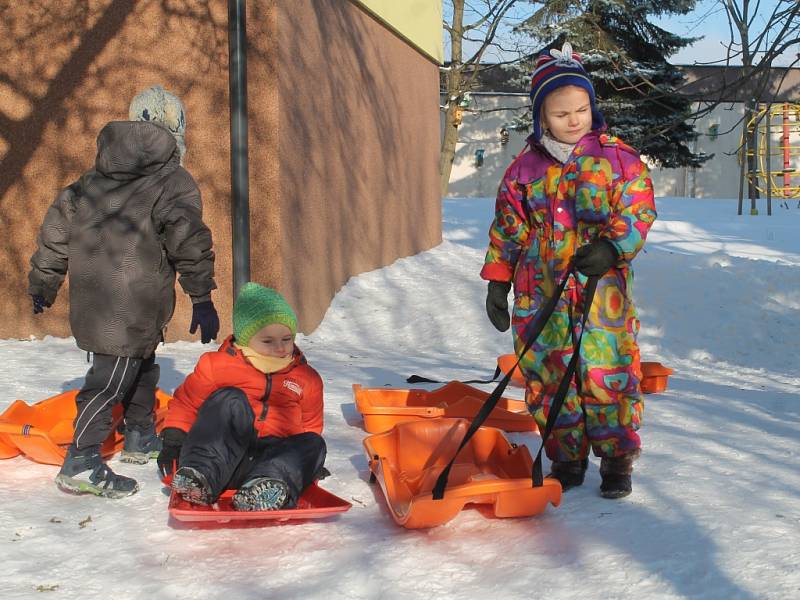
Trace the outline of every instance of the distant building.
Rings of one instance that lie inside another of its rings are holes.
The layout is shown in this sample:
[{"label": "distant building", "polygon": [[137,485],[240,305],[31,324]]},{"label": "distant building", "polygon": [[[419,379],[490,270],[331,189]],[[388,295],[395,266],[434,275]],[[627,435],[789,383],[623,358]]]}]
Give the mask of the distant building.
[{"label": "distant building", "polygon": [[[737,124],[744,113],[744,100],[754,91],[746,87],[734,94],[724,83],[738,79],[742,67],[680,66],[687,76],[687,84],[681,92],[697,99],[693,107],[702,106],[702,99],[720,100],[720,104],[709,114],[698,119],[694,126],[699,134],[692,150],[715,155],[700,168],[652,169],[652,177],[657,196],[673,196],[707,198],[734,198],[738,196],[740,168],[736,152],[741,142],[741,126]],[[501,68],[491,66],[484,71],[479,88],[470,94],[470,105],[464,113],[447,196],[481,197],[494,195],[505,168],[524,145],[528,133],[516,133],[507,125],[530,108],[528,94],[511,86]],[[776,68],[771,71],[769,84],[759,97],[758,102],[800,102],[800,68]],[[800,169],[800,150],[792,158],[793,168]],[[800,124],[800,116],[793,112],[789,119]],[[773,142],[777,148],[778,138],[773,133]],[[500,134],[505,127],[508,137]]]}]

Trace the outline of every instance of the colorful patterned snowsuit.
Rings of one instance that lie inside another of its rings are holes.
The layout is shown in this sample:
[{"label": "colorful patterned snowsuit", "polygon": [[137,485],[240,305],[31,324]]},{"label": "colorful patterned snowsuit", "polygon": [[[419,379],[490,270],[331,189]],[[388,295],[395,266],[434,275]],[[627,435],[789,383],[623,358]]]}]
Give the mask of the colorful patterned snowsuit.
[{"label": "colorful patterned snowsuit", "polygon": [[[646,168],[635,151],[613,137],[594,130],[582,138],[563,167],[535,142],[509,166],[498,192],[495,218],[489,232],[490,242],[481,276],[486,280],[513,281],[514,295],[512,327],[515,349],[521,352],[532,318],[566,274],[576,248],[602,236],[611,241],[619,252],[619,263],[600,279],[581,344],[578,371],[579,387],[573,382],[545,450],[551,460],[565,461],[586,458],[590,443],[596,456],[618,457],[641,446],[637,431],[641,423],[643,407],[639,350],[635,339],[640,327],[631,295],[633,275],[630,264],[643,245],[648,230],[656,217],[652,185]],[[579,334],[586,277],[570,275],[567,286],[544,330],[520,364],[527,381],[526,402],[542,431],[551,402],[573,352],[573,344]]]}]

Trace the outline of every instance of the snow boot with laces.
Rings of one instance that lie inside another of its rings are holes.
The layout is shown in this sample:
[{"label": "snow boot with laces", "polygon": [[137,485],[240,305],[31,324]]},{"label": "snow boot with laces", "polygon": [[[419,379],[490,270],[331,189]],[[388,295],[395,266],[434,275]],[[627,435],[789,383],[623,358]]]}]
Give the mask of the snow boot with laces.
[{"label": "snow boot with laces", "polygon": [[280,480],[266,477],[259,477],[251,480],[244,484],[234,495],[232,500],[234,509],[240,511],[268,511],[282,509],[288,501],[288,487],[286,483]]},{"label": "snow boot with laces", "polygon": [[632,491],[632,487],[631,474],[633,470],[633,462],[640,456],[641,450],[637,449],[624,455],[616,457],[605,457],[601,458],[600,472],[602,479],[600,490],[600,495],[605,498],[612,499],[618,499],[629,495]]},{"label": "snow boot with laces", "polygon": [[152,423],[144,428],[126,424],[124,432],[124,446],[119,459],[123,462],[138,464],[146,464],[151,458],[157,458],[162,448],[162,442],[156,433],[155,428],[155,424]]},{"label": "snow boot with laces", "polygon": [[186,501],[193,504],[211,504],[213,500],[211,489],[205,476],[194,468],[190,467],[180,467],[175,472],[172,481],[172,489],[176,491]]},{"label": "snow boot with laces", "polygon": [[551,471],[546,477],[556,479],[560,482],[563,492],[583,484],[585,475],[588,465],[588,458],[571,461],[553,461],[551,465]]},{"label": "snow boot with laces", "polygon": [[71,445],[61,468],[55,479],[57,486],[63,491],[76,494],[92,494],[98,496],[116,499],[130,495],[138,491],[138,484],[135,479],[115,474],[102,460],[98,447],[81,450],[77,450]]}]

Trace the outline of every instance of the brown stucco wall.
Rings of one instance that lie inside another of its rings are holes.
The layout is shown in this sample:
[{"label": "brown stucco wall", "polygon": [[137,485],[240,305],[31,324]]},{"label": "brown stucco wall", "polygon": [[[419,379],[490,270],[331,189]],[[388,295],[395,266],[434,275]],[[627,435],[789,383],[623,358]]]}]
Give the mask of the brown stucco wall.
[{"label": "brown stucco wall", "polygon": [[280,129],[279,136],[282,249],[285,267],[281,289],[301,313],[301,330],[310,331],[320,322],[333,296],[352,275],[375,269],[438,244],[441,240],[441,204],[438,185],[439,120],[438,66],[380,24],[355,4],[340,0],[297,0],[290,5],[282,5],[278,20]]},{"label": "brown stucco wall", "polygon": [[[437,66],[346,0],[252,0],[247,3],[251,251],[251,278],[284,291],[299,311],[302,331],[309,332],[319,323],[334,294],[350,276],[438,244],[441,218],[437,184],[438,116]],[[28,265],[41,219],[58,191],[93,165],[96,134],[107,121],[126,118],[129,101],[136,92],[157,83],[181,96],[187,110],[186,165],[203,193],[205,216],[215,238],[217,290],[214,294],[224,335],[230,332],[231,292],[230,185],[227,13],[227,0],[164,2],[160,0],[38,0],[19,2],[0,0],[4,31],[0,45],[0,201],[0,338],[69,334],[67,286],[63,287],[53,308],[34,318],[26,291]],[[198,339],[187,334],[191,310],[188,298],[179,289],[177,309],[167,339]]]}]

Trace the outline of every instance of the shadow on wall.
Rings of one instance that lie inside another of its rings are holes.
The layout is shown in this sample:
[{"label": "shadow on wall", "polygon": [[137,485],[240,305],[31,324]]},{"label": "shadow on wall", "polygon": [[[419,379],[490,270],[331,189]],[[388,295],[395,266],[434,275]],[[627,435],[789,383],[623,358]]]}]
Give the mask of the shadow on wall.
[{"label": "shadow on wall", "polygon": [[[302,265],[317,262],[321,283],[331,298],[351,274],[370,270],[438,243],[441,218],[439,202],[430,202],[436,183],[435,151],[428,160],[414,153],[438,149],[435,103],[439,91],[424,78],[409,72],[424,59],[349,2],[320,1],[311,3],[310,9],[287,12],[288,31],[305,32],[306,37],[283,38],[280,57],[287,63],[281,72],[282,112],[292,144],[282,148],[281,157],[290,152],[301,153],[304,159],[281,162],[283,187],[297,184],[297,190],[283,190],[288,194],[300,192],[296,200],[289,201],[291,220],[283,215],[284,247],[293,249],[288,254],[304,253]],[[289,271],[282,283],[298,307],[310,302],[301,286],[302,282]],[[431,64],[431,81],[436,82],[435,67]],[[430,87],[430,101],[424,96]]]},{"label": "shadow on wall", "polygon": [[[210,72],[227,68],[226,14],[199,0],[188,0],[178,4],[165,0],[137,2],[118,0],[101,3],[33,1],[11,7],[5,2],[2,11],[5,32],[0,43],[5,60],[0,68],[0,208],[0,226],[15,235],[5,237],[0,248],[0,273],[8,291],[0,300],[0,313],[14,331],[66,335],[67,294],[61,289],[57,305],[33,321],[26,292],[28,261],[35,247],[35,237],[44,214],[59,190],[69,184],[94,164],[95,137],[106,121],[127,119],[128,102],[137,91],[159,82],[183,98],[189,117],[187,167],[197,180],[205,197],[220,197],[227,192],[227,181],[192,167],[193,155],[199,156],[197,141],[209,97],[192,93]],[[226,97],[215,99],[226,105]]]}]

